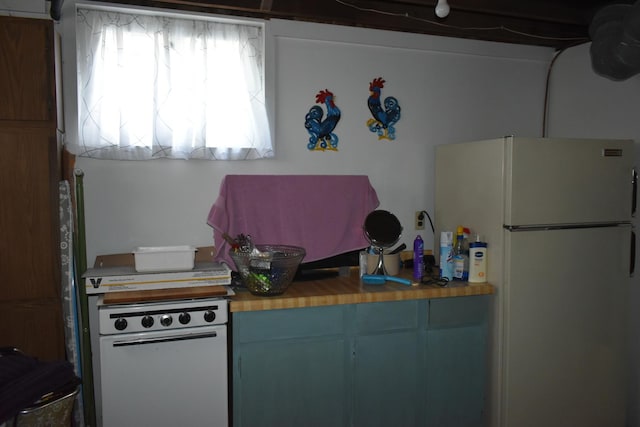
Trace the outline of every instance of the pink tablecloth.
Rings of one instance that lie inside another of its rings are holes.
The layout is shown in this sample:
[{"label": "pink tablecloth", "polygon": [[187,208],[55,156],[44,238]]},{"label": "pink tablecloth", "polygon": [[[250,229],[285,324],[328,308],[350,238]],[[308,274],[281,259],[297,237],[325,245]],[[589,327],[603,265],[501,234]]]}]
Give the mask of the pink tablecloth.
[{"label": "pink tablecloth", "polygon": [[251,235],[254,244],[284,244],[304,247],[307,252],[303,262],[309,262],[369,246],[362,229],[366,216],[379,205],[378,197],[367,176],[357,175],[227,175],[222,181],[219,195],[208,215],[208,224],[214,228],[214,243],[218,251],[215,260],[227,262],[234,269],[234,263],[228,255],[229,245],[222,237],[223,231],[235,238],[239,234]]}]

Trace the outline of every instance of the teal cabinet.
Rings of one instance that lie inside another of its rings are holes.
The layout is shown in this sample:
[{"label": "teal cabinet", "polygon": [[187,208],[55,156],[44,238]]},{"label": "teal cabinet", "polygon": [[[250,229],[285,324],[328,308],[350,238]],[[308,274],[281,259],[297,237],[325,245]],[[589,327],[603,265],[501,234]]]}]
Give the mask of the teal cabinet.
[{"label": "teal cabinet", "polygon": [[394,425],[403,426],[482,426],[485,394],[487,321],[489,296],[475,296],[428,300],[416,300],[232,313],[232,388],[233,422],[234,427],[276,426],[296,426],[369,427]]},{"label": "teal cabinet", "polygon": [[422,405],[416,405],[416,400],[420,393],[420,386],[423,381],[420,374],[424,352],[418,335],[420,325],[419,316],[420,300],[362,304],[355,305],[355,332],[353,336],[355,353],[353,369],[354,385],[354,407],[353,412],[354,426],[411,426],[420,425]]},{"label": "teal cabinet", "polygon": [[485,425],[484,419],[487,355],[487,309],[488,297],[466,297],[452,299],[430,300],[428,310],[425,385],[425,393],[427,404],[426,426],[451,427],[472,427]]},{"label": "teal cabinet", "polygon": [[338,305],[329,307],[279,310],[239,313],[232,316],[233,346],[233,426],[280,426],[284,427],[315,426],[348,426],[348,380],[351,361],[351,352],[344,332],[343,307]]}]

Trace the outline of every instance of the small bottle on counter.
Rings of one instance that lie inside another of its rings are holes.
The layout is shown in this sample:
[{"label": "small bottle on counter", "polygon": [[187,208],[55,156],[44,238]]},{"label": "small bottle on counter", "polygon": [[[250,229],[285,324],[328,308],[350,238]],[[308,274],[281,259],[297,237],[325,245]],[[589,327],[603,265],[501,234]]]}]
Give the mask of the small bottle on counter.
[{"label": "small bottle on counter", "polygon": [[465,242],[464,233],[464,228],[458,225],[456,233],[456,242],[453,249],[453,280],[467,281],[469,277],[469,257]]},{"label": "small bottle on counter", "polygon": [[418,282],[421,282],[424,272],[424,244],[423,240],[419,234],[414,240],[413,251],[413,279]]},{"label": "small bottle on counter", "polygon": [[487,242],[480,242],[480,236],[478,235],[475,242],[472,242],[469,246],[469,256],[470,260],[469,269],[469,277],[468,281],[471,283],[483,283],[487,282]]},{"label": "small bottle on counter", "polygon": [[449,280],[453,280],[453,232],[449,231],[442,231],[440,238],[440,257],[439,261],[440,267],[440,276]]},{"label": "small bottle on counter", "polygon": [[364,274],[368,274],[368,252],[366,251],[360,251],[359,254],[359,277],[361,278]]}]

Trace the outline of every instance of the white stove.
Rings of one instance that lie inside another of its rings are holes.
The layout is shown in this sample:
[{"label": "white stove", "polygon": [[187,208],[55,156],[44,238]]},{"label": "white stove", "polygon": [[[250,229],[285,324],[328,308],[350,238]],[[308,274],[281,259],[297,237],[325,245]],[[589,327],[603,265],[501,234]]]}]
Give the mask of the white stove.
[{"label": "white stove", "polygon": [[219,427],[228,427],[228,376],[227,335],[228,301],[222,297],[127,304],[99,305],[101,395],[102,401],[102,423],[103,427],[135,425],[151,425],[155,427],[183,425],[205,425]]}]

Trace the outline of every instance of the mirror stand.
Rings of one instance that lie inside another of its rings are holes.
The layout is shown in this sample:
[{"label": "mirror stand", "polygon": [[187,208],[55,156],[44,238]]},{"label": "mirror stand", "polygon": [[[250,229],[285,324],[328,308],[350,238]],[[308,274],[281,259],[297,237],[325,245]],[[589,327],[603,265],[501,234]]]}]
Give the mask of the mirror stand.
[{"label": "mirror stand", "polygon": [[386,276],[388,275],[386,269],[384,265],[384,248],[380,247],[376,247],[376,251],[378,252],[378,260],[377,265],[373,273],[370,274],[378,275],[382,275]]}]

